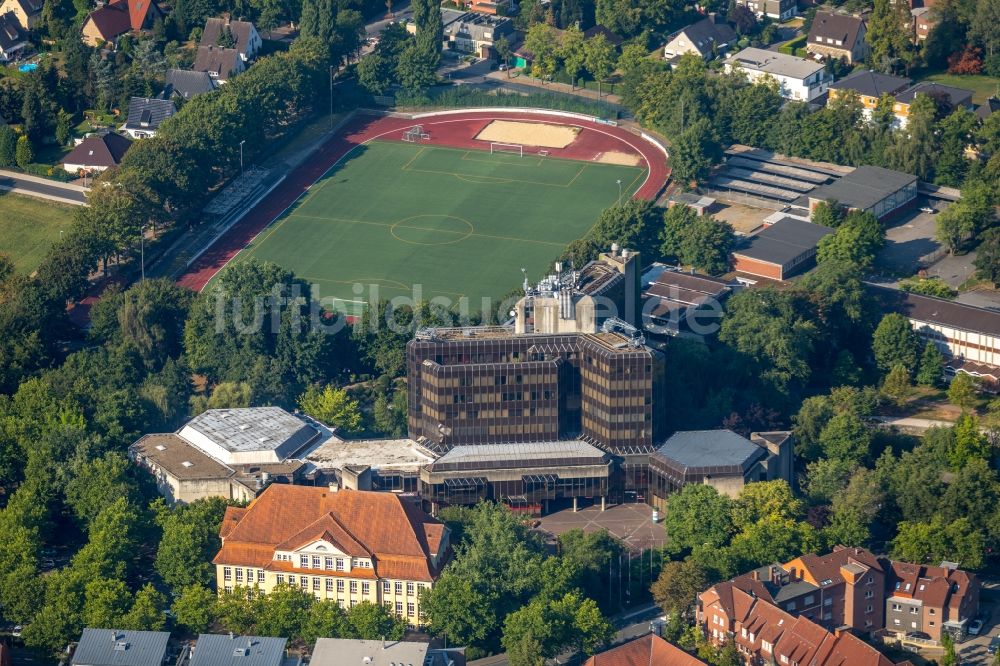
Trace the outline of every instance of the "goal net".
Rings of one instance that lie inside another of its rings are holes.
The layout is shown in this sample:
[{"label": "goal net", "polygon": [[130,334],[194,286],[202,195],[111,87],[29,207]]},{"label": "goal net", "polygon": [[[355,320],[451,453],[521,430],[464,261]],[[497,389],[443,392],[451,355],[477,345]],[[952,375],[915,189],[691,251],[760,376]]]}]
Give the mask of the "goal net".
[{"label": "goal net", "polygon": [[514,154],[523,157],[523,145],[518,144],[491,142],[490,144],[491,154],[502,153]]},{"label": "goal net", "polygon": [[416,125],[404,132],[401,139],[405,142],[416,142],[422,140],[426,140],[430,138],[429,134],[425,133],[422,125]]}]

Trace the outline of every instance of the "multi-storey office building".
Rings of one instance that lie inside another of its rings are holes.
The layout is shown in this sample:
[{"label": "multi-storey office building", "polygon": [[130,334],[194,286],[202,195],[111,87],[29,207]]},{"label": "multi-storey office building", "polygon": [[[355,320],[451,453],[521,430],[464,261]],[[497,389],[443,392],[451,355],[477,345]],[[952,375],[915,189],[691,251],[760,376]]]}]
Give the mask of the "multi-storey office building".
[{"label": "multi-storey office building", "polygon": [[424,438],[439,450],[448,450],[451,446],[559,440],[580,436],[612,452],[650,452],[663,423],[653,406],[662,396],[665,373],[663,355],[643,345],[641,340],[616,332],[517,335],[507,327],[424,329],[408,345],[409,397],[408,424],[411,438]]}]

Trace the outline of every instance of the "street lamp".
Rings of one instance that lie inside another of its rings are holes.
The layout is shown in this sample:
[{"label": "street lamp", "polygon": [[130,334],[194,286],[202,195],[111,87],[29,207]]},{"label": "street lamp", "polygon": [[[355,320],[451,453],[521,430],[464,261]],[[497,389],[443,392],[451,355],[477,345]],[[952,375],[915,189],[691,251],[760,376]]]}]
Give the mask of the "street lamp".
[{"label": "street lamp", "polygon": [[243,148],[245,140],[241,140],[239,144],[240,152],[240,156],[241,178],[241,183],[242,183],[244,176]]},{"label": "street lamp", "polygon": [[145,277],[144,272],[144,226],[146,225],[142,225],[140,231],[140,255],[141,277],[141,281],[144,281]]},{"label": "street lamp", "polygon": [[334,70],[334,66],[330,64],[329,69],[329,107],[330,129],[332,132],[334,123],[333,108],[333,88]]},{"label": "street lamp", "polygon": [[618,196],[617,205],[619,205],[620,207],[621,202],[622,192],[622,188],[621,190],[622,183],[621,179],[617,179],[618,191]]}]

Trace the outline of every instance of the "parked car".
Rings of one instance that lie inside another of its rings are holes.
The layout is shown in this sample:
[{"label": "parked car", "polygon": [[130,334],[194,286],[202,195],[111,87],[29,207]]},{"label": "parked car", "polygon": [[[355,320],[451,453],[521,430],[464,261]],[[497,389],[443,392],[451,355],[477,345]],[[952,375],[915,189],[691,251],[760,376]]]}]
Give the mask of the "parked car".
[{"label": "parked car", "polygon": [[968,634],[975,636],[980,634],[984,624],[983,620],[979,619],[975,619],[968,627]]},{"label": "parked car", "polygon": [[908,632],[905,637],[911,639],[926,640],[931,640],[931,636],[924,632],[918,631],[913,632]]},{"label": "parked car", "polygon": [[505,71],[508,69],[508,65],[506,64],[500,64],[498,68],[499,71]]},{"label": "parked car", "polygon": [[937,212],[934,208],[927,206],[920,208],[920,211],[927,214],[934,214]]},{"label": "parked car", "polygon": [[15,625],[12,631],[12,636],[17,637],[21,637],[22,631],[22,626],[20,625]]},{"label": "parked car", "polygon": [[991,639],[987,649],[988,653],[992,655],[997,653],[1000,648],[1000,634]]},{"label": "parked car", "polygon": [[55,568],[57,563],[52,559],[45,559],[42,563],[42,568],[46,570],[50,570]]}]

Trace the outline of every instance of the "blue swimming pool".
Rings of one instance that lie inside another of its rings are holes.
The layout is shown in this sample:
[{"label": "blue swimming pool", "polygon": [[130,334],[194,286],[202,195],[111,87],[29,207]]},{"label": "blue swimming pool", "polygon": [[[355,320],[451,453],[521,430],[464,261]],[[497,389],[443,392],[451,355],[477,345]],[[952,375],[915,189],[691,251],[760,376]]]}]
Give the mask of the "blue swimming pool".
[{"label": "blue swimming pool", "polygon": [[28,63],[20,65],[18,69],[22,72],[30,72],[35,70],[39,67],[37,63]]}]

